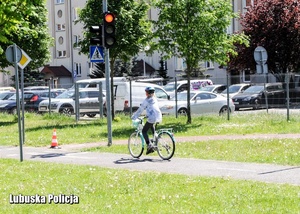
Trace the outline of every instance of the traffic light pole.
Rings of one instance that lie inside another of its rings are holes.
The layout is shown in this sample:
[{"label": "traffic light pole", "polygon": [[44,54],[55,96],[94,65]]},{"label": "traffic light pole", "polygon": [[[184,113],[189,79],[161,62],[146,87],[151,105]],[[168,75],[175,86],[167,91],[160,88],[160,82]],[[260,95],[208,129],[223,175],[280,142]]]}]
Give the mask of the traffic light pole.
[{"label": "traffic light pole", "polygon": [[[109,53],[109,49],[107,48],[103,45],[105,58],[105,68],[106,86],[106,97],[107,119],[107,123],[108,141],[108,146],[111,146],[112,144],[112,124],[111,105],[111,99],[110,80],[110,68]],[[103,15],[107,10],[107,0],[103,0],[102,4],[103,6]],[[103,38],[104,33],[102,33],[102,41],[104,41],[104,36]]]}]

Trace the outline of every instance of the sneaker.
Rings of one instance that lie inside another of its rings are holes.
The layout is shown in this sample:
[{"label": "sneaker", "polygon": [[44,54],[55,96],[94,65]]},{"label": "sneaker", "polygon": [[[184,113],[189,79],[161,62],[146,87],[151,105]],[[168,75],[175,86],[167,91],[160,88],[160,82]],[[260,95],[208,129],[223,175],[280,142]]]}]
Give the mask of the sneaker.
[{"label": "sneaker", "polygon": [[147,148],[146,155],[147,155],[154,152],[154,148],[152,146],[148,146]]}]

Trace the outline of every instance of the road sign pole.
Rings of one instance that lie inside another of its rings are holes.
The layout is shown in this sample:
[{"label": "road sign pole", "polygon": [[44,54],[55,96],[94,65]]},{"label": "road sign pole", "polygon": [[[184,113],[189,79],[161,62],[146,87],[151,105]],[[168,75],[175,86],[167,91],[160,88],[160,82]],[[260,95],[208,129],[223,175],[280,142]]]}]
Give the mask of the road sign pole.
[{"label": "road sign pole", "polygon": [[25,113],[24,104],[24,70],[22,69],[20,70],[21,74],[21,99],[22,107],[21,105],[22,109],[22,115],[21,119],[22,123],[22,142],[24,145],[25,141],[25,130],[24,132],[25,128],[24,130],[25,124],[24,126],[25,122],[24,119],[25,121],[24,111]]},{"label": "road sign pole", "polygon": [[[23,70],[31,60],[31,59],[26,53],[26,52],[21,49],[15,44],[9,46],[6,50],[5,55],[6,53],[6,58],[9,62],[14,64],[15,70],[15,78],[16,98],[17,113],[18,119],[19,140],[20,148],[20,160],[22,163],[23,159],[23,150],[22,146],[24,142],[25,137],[24,128],[24,98],[23,94],[24,82]],[[20,102],[19,78],[18,68],[18,65],[21,69],[21,91],[22,101]],[[20,105],[22,102],[22,116],[21,118],[20,109]]]},{"label": "road sign pole", "polygon": [[286,74],[285,74],[286,90],[286,94],[287,100],[286,98],[287,108],[287,121],[291,120],[290,119],[289,113],[290,105],[289,106],[290,101],[289,90],[290,80],[290,76],[288,70]]},{"label": "road sign pole", "polygon": [[227,92],[227,120],[230,120],[230,106],[229,102],[230,104],[229,99],[229,72],[227,70],[227,65],[225,69],[226,73],[226,78]]},{"label": "road sign pole", "polygon": [[23,159],[23,141],[22,128],[21,124],[20,109],[20,101],[19,80],[18,67],[17,52],[17,48],[16,44],[13,44],[14,59],[15,73],[15,77],[16,95],[16,103],[17,107],[18,123],[19,136],[20,154],[20,160],[22,163]]}]

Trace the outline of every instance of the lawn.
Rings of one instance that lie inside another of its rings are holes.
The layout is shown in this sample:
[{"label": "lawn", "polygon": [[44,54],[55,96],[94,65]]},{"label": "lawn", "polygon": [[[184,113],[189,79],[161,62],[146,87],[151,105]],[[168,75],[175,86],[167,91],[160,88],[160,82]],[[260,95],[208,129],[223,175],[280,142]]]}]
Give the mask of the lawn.
[{"label": "lawn", "polygon": [[[300,140],[296,139],[267,139],[256,139],[216,140],[180,143],[177,143],[177,147],[175,157],[224,160],[231,161],[246,162],[269,163],[285,165],[296,165],[300,163]],[[284,114],[268,114],[263,111],[257,111],[260,113],[254,114],[233,114],[228,121],[226,117],[212,116],[205,116],[193,117],[193,124],[186,124],[186,117],[175,118],[170,116],[164,117],[163,123],[158,126],[160,128],[173,128],[175,137],[193,136],[226,135],[269,133],[299,133],[300,121],[300,115],[294,115],[288,122]],[[85,118],[76,123],[75,119],[55,114],[49,115],[39,115],[26,113],[25,118],[25,146],[50,146],[54,127],[57,133],[58,142],[60,146],[71,144],[75,144],[95,142],[107,142],[107,123],[106,118],[102,119],[93,119]],[[0,145],[5,145],[18,146],[18,126],[16,118],[11,115],[1,115],[1,131],[6,134],[0,135]],[[122,114],[116,116],[116,118],[112,123],[112,128],[113,140],[126,140],[130,134],[134,129],[131,125],[130,117]],[[110,147],[104,146],[90,149],[87,151],[128,153],[126,145],[114,145]]]},{"label": "lawn", "polygon": [[[25,161],[21,163],[17,160],[0,159],[1,178],[0,191],[1,198],[0,205],[0,213],[7,213],[117,213],[193,213],[241,213],[245,214],[260,213],[299,213],[300,199],[300,186],[270,184],[260,182],[233,180],[229,178],[216,178],[180,175],[150,172],[144,172],[115,169],[109,169],[91,166],[85,166],[39,162]],[[45,204],[35,204],[36,200],[30,204],[10,204],[10,196],[20,196],[34,196],[38,195],[46,198]],[[56,204],[52,201],[47,200],[52,196],[57,197],[61,195],[77,197],[79,203],[69,204]]]},{"label": "lawn", "polygon": [[[193,142],[182,142],[176,143],[176,149],[174,157],[203,159],[210,160],[218,160],[240,162],[266,163],[273,164],[298,166],[300,163],[300,139],[244,139],[242,140],[212,140]],[[101,152],[120,153],[128,153],[127,145],[114,145],[110,147],[105,146],[99,146],[92,148],[83,149],[83,151]]]},{"label": "lawn", "polygon": [[[227,117],[211,116],[200,116],[192,118],[192,124],[186,124],[186,117],[181,117],[177,118],[170,116],[164,116],[162,124],[159,124],[158,128],[173,128],[175,136],[198,136],[221,135],[267,133],[299,133],[300,121],[300,114],[293,115],[289,121],[286,120],[286,116],[282,114],[269,114],[259,111],[261,113],[253,114],[233,114],[228,121]],[[107,141],[107,122],[106,118],[100,119],[93,119],[85,118],[77,122],[73,117],[68,117],[56,114],[46,115],[30,114],[26,112],[24,121],[25,127],[25,146],[46,146],[50,145],[54,127],[56,130],[60,145],[77,143],[98,142]],[[18,128],[18,123],[16,117],[6,114],[0,114],[0,124],[2,135],[0,135],[0,145],[9,145],[14,146],[19,145]],[[131,125],[130,117],[125,115],[119,114],[112,123],[112,132],[113,140],[128,139],[129,135],[134,129]]]},{"label": "lawn", "polygon": [[[146,213],[299,213],[300,207],[300,187],[296,186],[247,181],[235,180],[228,178],[216,178],[178,175],[161,173],[111,169],[91,166],[79,166],[75,165],[12,160],[8,159],[0,159],[1,179],[1,196],[0,209],[1,213]],[[300,147],[298,139],[289,140],[283,139],[268,139],[254,140],[215,140],[211,141],[178,143],[175,156],[180,157],[265,163],[299,165]],[[175,136],[221,135],[261,133],[299,133],[300,116],[293,116],[289,122],[284,115],[260,113],[251,115],[233,114],[229,121],[225,117],[207,116],[193,117],[193,124],[186,124],[186,118],[164,117],[164,122],[158,126],[161,128],[173,127]],[[25,146],[50,146],[53,128],[56,128],[60,145],[75,143],[99,142],[107,140],[107,126],[106,119],[82,120],[77,123],[73,118],[65,117],[58,115],[38,115],[25,113]],[[0,124],[1,130],[0,145],[18,146],[18,124],[14,115],[0,114]],[[64,196],[71,196],[79,199],[79,204],[57,204],[53,202],[44,204],[10,204],[11,197],[21,198],[20,195],[31,197],[33,201],[37,196],[46,198]],[[133,130],[130,118],[124,115],[118,115],[112,125],[113,139],[126,139]],[[111,152],[128,153],[126,145],[114,145],[110,147],[105,146],[91,149],[98,152]]]}]

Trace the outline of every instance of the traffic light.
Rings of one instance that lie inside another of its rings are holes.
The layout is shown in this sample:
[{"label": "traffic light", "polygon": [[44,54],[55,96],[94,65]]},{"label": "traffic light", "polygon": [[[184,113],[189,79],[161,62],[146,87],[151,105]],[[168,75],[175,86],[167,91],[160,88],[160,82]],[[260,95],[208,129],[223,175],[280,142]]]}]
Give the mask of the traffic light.
[{"label": "traffic light", "polygon": [[102,26],[91,26],[90,28],[90,32],[93,36],[90,39],[90,44],[93,45],[102,46]]},{"label": "traffic light", "polygon": [[162,71],[166,71],[167,69],[167,62],[163,60],[161,60],[159,61],[161,66],[160,67],[161,72]]},{"label": "traffic light", "polygon": [[104,14],[103,23],[103,27],[104,39],[103,44],[106,48],[110,48],[116,43],[115,30],[116,30],[115,25],[115,16],[113,13],[109,12],[105,12]]}]

